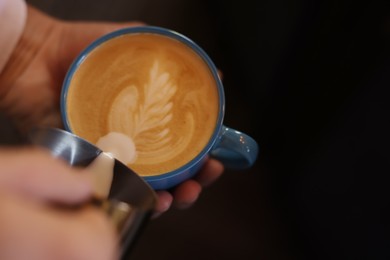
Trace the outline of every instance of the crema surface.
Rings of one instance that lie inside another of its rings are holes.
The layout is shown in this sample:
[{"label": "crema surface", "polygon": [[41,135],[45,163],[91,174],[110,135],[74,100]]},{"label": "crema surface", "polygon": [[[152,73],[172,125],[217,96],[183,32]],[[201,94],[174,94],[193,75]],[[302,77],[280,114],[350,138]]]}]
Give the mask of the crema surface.
[{"label": "crema surface", "polygon": [[208,142],[215,128],[219,104],[218,89],[209,68],[197,54],[184,44],[164,36],[145,33],[119,36],[104,43],[90,53],[76,71],[70,83],[66,104],[70,129],[77,135],[99,146],[104,152],[110,152],[136,172],[142,176],[156,175],[174,170],[185,164],[196,156]]}]

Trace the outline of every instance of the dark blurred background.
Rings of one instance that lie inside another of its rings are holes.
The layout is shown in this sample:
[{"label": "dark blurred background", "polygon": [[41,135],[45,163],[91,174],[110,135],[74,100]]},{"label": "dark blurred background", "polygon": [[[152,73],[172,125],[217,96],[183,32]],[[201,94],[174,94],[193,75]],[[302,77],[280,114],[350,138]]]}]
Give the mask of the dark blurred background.
[{"label": "dark blurred background", "polygon": [[[390,79],[390,12],[388,1],[350,1],[266,0],[262,1],[150,0],[57,0],[29,0],[31,4],[59,18],[70,20],[143,21],[149,24],[171,28],[190,37],[208,53],[223,73],[226,98],[226,125],[247,133],[255,138],[260,146],[259,160],[253,168],[240,172],[227,171],[219,181],[204,190],[196,204],[188,210],[173,210],[150,222],[134,249],[133,259],[366,259],[390,259],[389,209],[390,123],[389,93]],[[17,144],[20,140],[6,120],[1,118],[0,141],[4,144]]]}]

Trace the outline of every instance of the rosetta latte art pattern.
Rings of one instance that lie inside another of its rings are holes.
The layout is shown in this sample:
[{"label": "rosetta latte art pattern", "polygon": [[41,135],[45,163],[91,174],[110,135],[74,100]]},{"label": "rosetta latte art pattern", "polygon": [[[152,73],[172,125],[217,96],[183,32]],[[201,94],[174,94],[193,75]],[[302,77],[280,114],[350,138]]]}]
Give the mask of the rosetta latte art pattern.
[{"label": "rosetta latte art pattern", "polygon": [[[126,151],[126,153],[133,154],[133,158],[129,159],[126,163],[131,163],[135,161],[143,164],[163,162],[173,157],[184,149],[189,142],[193,130],[194,120],[190,112],[186,116],[186,121],[190,123],[187,130],[189,134],[178,138],[174,138],[170,126],[173,116],[172,108],[175,105],[172,100],[177,90],[177,86],[168,72],[161,70],[159,61],[155,61],[152,66],[149,73],[149,79],[143,87],[132,85],[126,87],[121,90],[113,101],[108,122],[109,134],[101,138],[107,138],[110,133],[119,133],[123,134],[133,142],[135,151]],[[117,137],[120,135],[112,135]]]}]

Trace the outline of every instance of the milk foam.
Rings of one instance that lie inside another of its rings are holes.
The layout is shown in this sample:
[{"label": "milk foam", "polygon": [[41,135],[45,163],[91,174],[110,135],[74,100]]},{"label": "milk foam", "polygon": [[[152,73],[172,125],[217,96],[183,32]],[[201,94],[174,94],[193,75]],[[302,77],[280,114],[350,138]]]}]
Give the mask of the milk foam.
[{"label": "milk foam", "polygon": [[115,160],[110,154],[102,152],[94,159],[94,161],[86,168],[93,173],[93,186],[94,192],[96,197],[103,199],[108,198],[113,178],[113,171]]},{"label": "milk foam", "polygon": [[99,139],[96,145],[105,152],[110,154],[114,157],[120,161],[125,164],[129,164],[134,162],[137,158],[137,154],[133,140],[128,136],[124,134],[116,132],[109,132],[108,134],[100,138]]},{"label": "milk foam", "polygon": [[[172,99],[178,87],[173,82],[169,73],[160,69],[160,61],[156,60],[150,69],[149,76],[149,81],[145,83],[143,87],[132,85],[126,87],[119,92],[114,100],[109,114],[108,123],[108,128],[111,132],[106,136],[115,134],[115,136],[99,138],[98,146],[100,147],[103,138],[107,144],[105,149],[115,149],[116,145],[123,146],[131,140],[135,140],[127,150],[121,149],[123,152],[130,152],[140,155],[138,163],[149,164],[153,164],[163,162],[169,160],[182,151],[180,147],[185,148],[194,131],[194,122],[192,114],[188,113],[186,123],[187,126],[186,135],[179,137],[174,140],[169,124],[173,120],[173,115],[172,111],[175,104]],[[128,159],[126,163],[133,163]],[[136,151],[129,151],[134,148]],[[118,133],[122,133],[121,137]]]}]

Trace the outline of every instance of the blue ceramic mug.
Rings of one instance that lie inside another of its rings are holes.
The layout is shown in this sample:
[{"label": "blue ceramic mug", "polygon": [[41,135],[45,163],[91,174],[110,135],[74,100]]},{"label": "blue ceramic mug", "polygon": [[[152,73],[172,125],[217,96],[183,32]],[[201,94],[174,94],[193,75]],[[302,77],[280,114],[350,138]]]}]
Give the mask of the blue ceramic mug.
[{"label": "blue ceramic mug", "polygon": [[216,67],[205,51],[189,38],[177,32],[165,28],[150,26],[124,28],[108,34],[96,40],[80,53],[71,66],[64,80],[61,97],[61,111],[65,129],[86,140],[97,145],[103,151],[112,153],[115,157],[142,177],[156,190],[170,188],[194,176],[209,156],[213,157],[221,161],[227,169],[245,169],[251,167],[257,159],[258,146],[255,140],[246,134],[225,126],[223,122],[225,111],[225,102],[224,89]]}]

